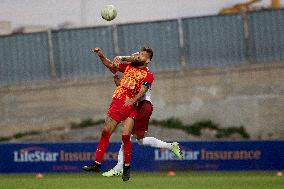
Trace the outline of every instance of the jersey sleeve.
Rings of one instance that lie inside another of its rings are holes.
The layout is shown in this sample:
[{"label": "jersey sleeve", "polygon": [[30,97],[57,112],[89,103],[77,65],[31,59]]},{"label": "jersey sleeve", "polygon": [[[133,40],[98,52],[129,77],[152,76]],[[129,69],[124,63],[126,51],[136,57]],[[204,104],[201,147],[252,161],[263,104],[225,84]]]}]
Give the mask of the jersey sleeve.
[{"label": "jersey sleeve", "polygon": [[152,73],[150,72],[148,72],[144,80],[143,81],[143,85],[147,87],[148,89],[152,87],[151,86],[154,80],[154,77]]},{"label": "jersey sleeve", "polygon": [[130,63],[128,62],[120,62],[118,65],[118,71],[124,73],[127,67]]}]

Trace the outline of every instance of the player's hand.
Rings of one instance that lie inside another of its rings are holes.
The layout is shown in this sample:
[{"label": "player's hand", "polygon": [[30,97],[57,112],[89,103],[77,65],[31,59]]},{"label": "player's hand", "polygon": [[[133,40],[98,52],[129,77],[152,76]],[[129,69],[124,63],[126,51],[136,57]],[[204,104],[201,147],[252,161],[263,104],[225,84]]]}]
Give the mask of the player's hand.
[{"label": "player's hand", "polygon": [[91,52],[96,53],[102,50],[99,48],[93,48],[92,47]]},{"label": "player's hand", "polygon": [[94,48],[90,50],[92,51],[91,52],[95,53],[100,57],[104,57],[104,55],[103,51],[99,48]]},{"label": "player's hand", "polygon": [[118,68],[120,66],[118,66],[121,62],[121,58],[118,56],[116,56],[113,61],[113,65]]},{"label": "player's hand", "polygon": [[125,102],[124,106],[129,106],[134,105],[136,101],[132,99],[126,99]]}]

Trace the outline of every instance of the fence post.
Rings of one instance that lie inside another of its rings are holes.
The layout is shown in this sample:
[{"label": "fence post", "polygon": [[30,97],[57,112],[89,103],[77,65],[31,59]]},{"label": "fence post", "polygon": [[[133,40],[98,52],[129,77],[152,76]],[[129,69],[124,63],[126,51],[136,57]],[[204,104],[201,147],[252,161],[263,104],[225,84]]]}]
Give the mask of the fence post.
[{"label": "fence post", "polygon": [[51,73],[51,78],[52,80],[56,80],[57,76],[56,73],[56,69],[54,59],[54,53],[53,49],[52,34],[51,29],[49,29],[47,30],[48,40],[48,44],[49,58],[49,62]]},{"label": "fence post", "polygon": [[184,33],[182,23],[182,19],[180,18],[176,21],[178,21],[178,27],[179,43],[180,54],[181,66],[181,71],[186,70],[187,68],[187,64],[185,52],[184,41]]},{"label": "fence post", "polygon": [[242,18],[243,23],[243,27],[245,44],[245,56],[248,62],[251,63],[253,62],[251,54],[250,41],[248,40],[250,40],[249,23],[248,13],[243,11],[243,12],[240,13]]},{"label": "fence post", "polygon": [[113,31],[112,29],[113,40],[114,46],[114,51],[115,55],[119,55],[120,51],[118,43],[118,36],[117,25],[113,25],[112,27]]}]

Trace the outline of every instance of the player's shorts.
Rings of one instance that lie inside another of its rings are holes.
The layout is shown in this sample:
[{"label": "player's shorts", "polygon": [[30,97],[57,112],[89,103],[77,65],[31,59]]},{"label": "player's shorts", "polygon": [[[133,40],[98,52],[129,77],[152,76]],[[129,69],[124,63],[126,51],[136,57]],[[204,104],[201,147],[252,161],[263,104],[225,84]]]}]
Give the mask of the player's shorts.
[{"label": "player's shorts", "polygon": [[135,117],[134,122],[134,128],[133,126],[132,134],[137,136],[138,139],[144,138],[145,135],[148,130],[148,127],[149,121],[153,111],[153,107],[152,103],[146,100],[144,100],[138,103],[136,119]]},{"label": "player's shorts", "polygon": [[108,113],[108,115],[118,123],[122,122],[124,120],[129,117],[135,119],[137,114],[136,107],[131,105],[132,106],[124,106],[125,102],[124,100],[116,99],[112,99],[112,101],[109,108]]}]

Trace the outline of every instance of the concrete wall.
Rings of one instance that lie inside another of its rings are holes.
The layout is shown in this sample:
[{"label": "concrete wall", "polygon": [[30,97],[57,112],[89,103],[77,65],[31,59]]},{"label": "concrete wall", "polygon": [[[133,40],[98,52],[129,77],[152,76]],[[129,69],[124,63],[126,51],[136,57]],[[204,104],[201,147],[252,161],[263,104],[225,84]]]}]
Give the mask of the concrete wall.
[{"label": "concrete wall", "polygon": [[[172,117],[179,117],[183,122],[190,123],[201,120],[210,119],[224,127],[244,125],[254,139],[284,138],[284,64],[255,64],[235,67],[204,69],[197,69],[189,71],[163,73],[155,74],[155,80],[152,93],[154,105],[154,113],[152,117],[158,119],[162,119]],[[102,77],[90,80],[50,82],[22,86],[12,86],[0,87],[0,136],[9,136],[20,131],[35,130],[43,130],[54,127],[63,127],[68,126],[71,121],[78,121],[84,118],[92,117],[94,119],[104,118],[115,86],[111,78]]]}]

